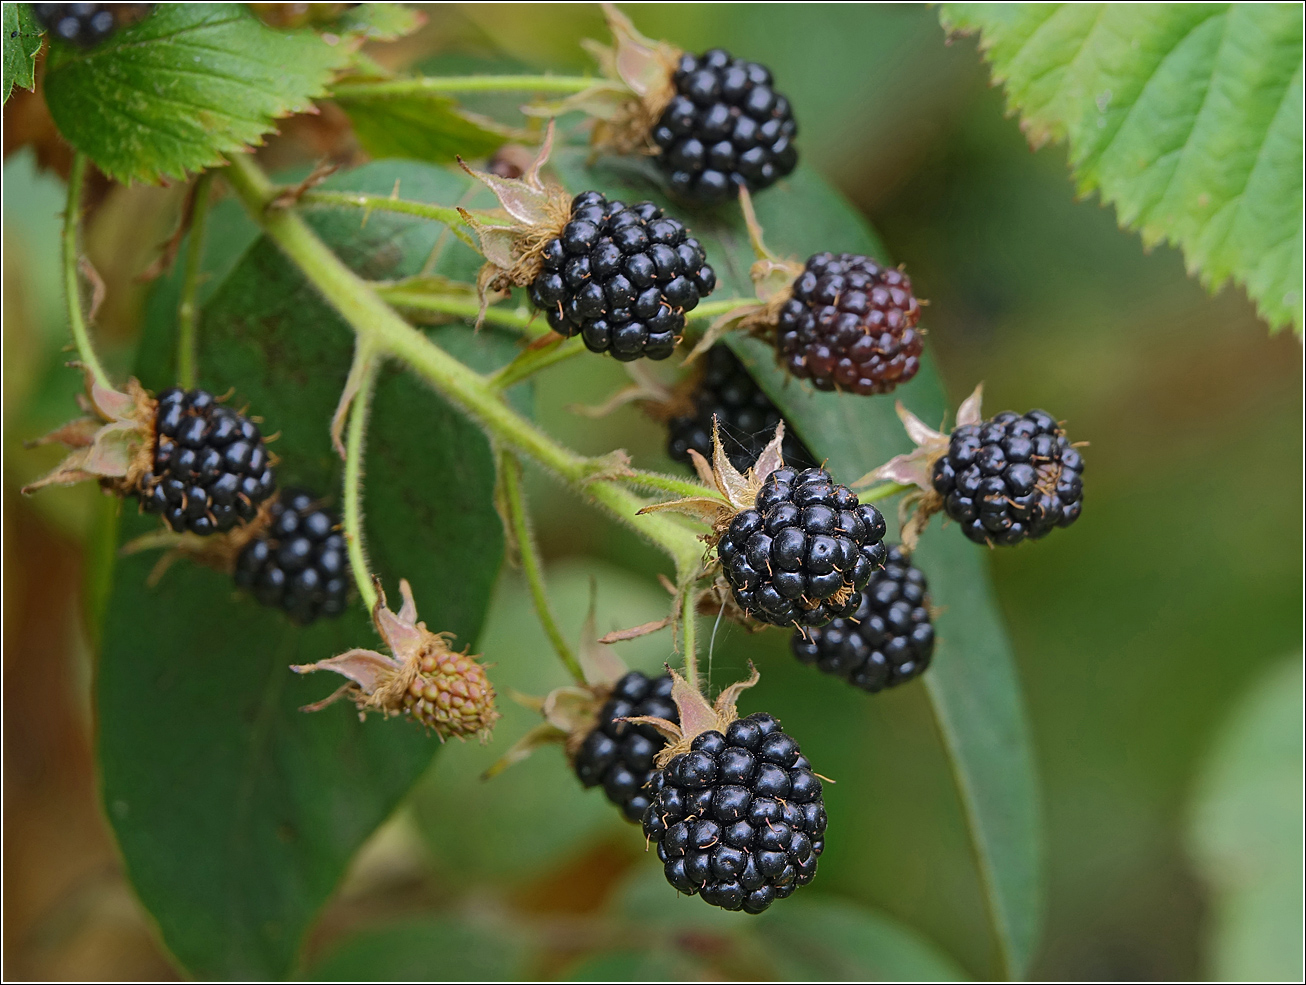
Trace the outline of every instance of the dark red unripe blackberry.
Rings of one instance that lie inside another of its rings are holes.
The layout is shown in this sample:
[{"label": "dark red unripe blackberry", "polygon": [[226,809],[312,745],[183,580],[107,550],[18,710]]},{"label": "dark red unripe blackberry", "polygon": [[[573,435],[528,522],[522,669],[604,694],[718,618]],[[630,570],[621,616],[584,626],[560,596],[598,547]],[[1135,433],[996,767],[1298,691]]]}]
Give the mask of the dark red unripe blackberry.
[{"label": "dark red unripe blackberry", "polygon": [[668,673],[651,679],[638,671],[630,671],[614,684],[610,695],[598,714],[595,728],[583,740],[574,758],[573,767],[577,776],[585,787],[602,785],[609,800],[618,806],[630,821],[640,822],[651,802],[651,791],[645,788],[654,769],[653,758],[666,746],[666,739],[649,725],[636,725],[616,720],[638,716],[654,716],[678,723],[678,712],[670,697],[673,683]]},{"label": "dark red unripe blackberry", "polygon": [[276,489],[276,474],[259,428],[245,416],[219,404],[208,391],[173,388],[160,393],[154,423],[153,467],[140,481],[137,491],[145,511],[161,514],[173,530],[205,535],[229,530],[254,518],[261,503]]},{"label": "dark red unripe blackberry", "polygon": [[137,19],[152,8],[154,4],[72,3],[39,3],[31,5],[32,12],[39,23],[52,35],[83,48],[90,48],[103,41],[114,32],[119,24],[115,8]]},{"label": "dark red unripe blackberry", "polygon": [[967,537],[975,542],[1009,545],[1044,536],[1055,527],[1069,527],[1081,514],[1083,495],[1083,460],[1078,450],[1071,446],[1056,419],[1043,410],[1032,410],[1022,416],[1008,410],[980,424],[962,425],[952,432],[947,453],[935,463],[932,476],[933,488],[942,497],[945,513],[960,524]]},{"label": "dark red unripe blackberry", "polygon": [[[756,383],[728,346],[718,344],[708,351],[704,373],[691,397],[694,413],[669,418],[667,453],[675,461],[690,464],[689,450],[693,449],[710,462],[712,456],[713,418],[717,420],[723,445],[732,464],[741,472],[752,466],[773,435],[782,418],[780,412]],[[787,424],[781,451],[786,463],[800,467],[815,465],[816,459]]]},{"label": "dark red unripe blackberry", "polygon": [[558,237],[547,242],[540,256],[541,269],[529,288],[533,305],[545,312],[551,328],[568,338],[579,333],[590,352],[607,352],[624,362],[640,358],[665,359],[671,354],[685,326],[685,315],[716,287],[716,277],[698,240],[688,236],[685,226],[649,201],[630,206],[620,201],[609,202],[600,192],[580,193],[572,202],[571,218]]},{"label": "dark red unripe blackberry", "polygon": [[260,603],[284,609],[294,621],[305,625],[323,616],[332,617],[344,612],[349,593],[349,576],[346,544],[335,513],[315,504],[315,498],[308,492],[285,490],[271,506],[269,524],[259,537],[249,542],[240,553],[235,566],[234,578],[237,585],[251,592]]},{"label": "dark red unripe blackberry", "polygon": [[655,125],[650,136],[660,150],[656,160],[668,177],[672,191],[685,200],[707,206],[735,198],[741,185],[753,192],[767,187],[793,171],[798,160],[794,140],[797,128],[788,99],[773,90],[771,73],[764,66],[732,56],[719,48],[698,55],[683,54],[672,79],[676,91]]},{"label": "dark red unripe blackberry", "polygon": [[736,514],[718,544],[718,556],[736,603],[750,616],[773,625],[822,625],[837,617],[849,617],[857,610],[861,592],[889,555],[883,541],[887,526],[881,513],[871,504],[862,505],[850,489],[835,482],[825,469],[811,468],[800,472],[788,467],[775,470],[764,480],[753,507]]},{"label": "dark red unripe blackberry", "polygon": [[897,546],[893,546],[884,567],[873,574],[852,617],[835,619],[823,627],[795,630],[791,640],[792,651],[799,660],[872,693],[902,683],[923,673],[932,658],[935,638],[924,575]]},{"label": "dark red unripe blackberry", "polygon": [[821,253],[810,257],[802,274],[792,283],[792,297],[779,310],[775,344],[785,366],[794,376],[809,379],[818,390],[838,389],[864,395],[886,393],[915,376],[921,366],[922,338],[916,327],[919,317],[919,304],[912,292],[910,278],[903,272],[861,255]]},{"label": "dark red unripe blackberry", "polygon": [[759,713],[734,721],[723,732],[710,730],[695,737],[689,751],[673,757],[651,780],[656,795],[644,818],[644,831],[656,847],[668,882],[680,892],[699,895],[707,902],[725,909],[759,913],[813,879],[823,847],[827,821],[821,783],[797,744],[770,715]]}]

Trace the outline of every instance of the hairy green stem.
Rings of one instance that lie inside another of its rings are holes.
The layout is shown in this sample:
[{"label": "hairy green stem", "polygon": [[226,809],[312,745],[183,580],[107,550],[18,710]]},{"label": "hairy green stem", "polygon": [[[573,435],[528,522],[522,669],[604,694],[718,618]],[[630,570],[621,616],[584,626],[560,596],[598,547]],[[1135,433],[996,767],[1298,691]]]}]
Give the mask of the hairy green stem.
[{"label": "hairy green stem", "polygon": [[859,503],[870,503],[885,499],[916,488],[914,485],[891,482],[886,482],[868,488],[858,493]]},{"label": "hairy green stem", "polygon": [[539,75],[473,75],[465,76],[418,77],[369,82],[345,83],[333,87],[333,95],[343,99],[376,96],[402,96],[432,93],[505,92],[534,92],[556,94],[569,94],[583,91],[606,80],[588,77]]},{"label": "hairy green stem", "polygon": [[[373,288],[382,299],[397,307],[434,312],[474,321],[480,315],[480,304],[474,295],[429,292],[401,282],[393,284],[374,284]],[[536,338],[547,334],[550,330],[534,312],[523,306],[512,308],[491,306],[484,312],[484,323],[517,331],[529,338]]]},{"label": "hairy green stem", "polygon": [[361,373],[362,377],[353,401],[348,423],[343,490],[343,524],[351,570],[362,600],[370,615],[373,611],[378,600],[366,554],[363,531],[362,492],[364,470],[363,461],[367,422],[370,412],[372,395],[379,363],[361,348],[355,359],[367,360]]},{"label": "hairy green stem", "polygon": [[178,315],[178,384],[186,390],[196,386],[199,306],[197,297],[204,246],[205,229],[210,203],[213,175],[212,171],[203,173],[197,180],[193,191],[191,220]]},{"label": "hairy green stem", "polygon": [[461,231],[462,220],[456,208],[380,195],[346,191],[311,189],[302,193],[298,199],[298,204],[359,208],[369,211],[382,211],[416,216],[445,224]]},{"label": "hairy green stem", "polygon": [[762,303],[757,298],[750,297],[730,298],[703,302],[686,315],[689,320],[712,320],[723,315],[728,314],[741,307],[758,305]]},{"label": "hairy green stem", "polygon": [[684,497],[719,496],[719,491],[706,487],[699,483],[659,473],[632,470],[628,473],[620,477],[621,481],[631,487],[642,490],[654,490]]},{"label": "hairy green stem", "polygon": [[604,459],[589,459],[563,446],[512,409],[486,379],[446,353],[392,310],[318,238],[294,210],[268,208],[277,191],[267,177],[247,155],[238,155],[223,173],[253,218],[358,334],[367,336],[378,350],[402,362],[455,403],[501,444],[531,458],[667,552],[675,561],[679,581],[692,576],[700,566],[702,549],[693,530],[664,514],[636,515],[647,503],[614,483],[612,463]]},{"label": "hairy green stem", "polygon": [[549,604],[538,549],[526,509],[522,485],[522,472],[520,462],[514,455],[505,452],[499,455],[499,476],[503,491],[503,504],[516,541],[523,571],[527,580],[538,619],[558,657],[579,685],[586,685],[584,673],[575,655],[568,646]]},{"label": "hairy green stem", "polygon": [[78,151],[74,157],[68,181],[67,198],[62,239],[62,258],[67,307],[71,330],[80,360],[89,371],[97,384],[108,389],[111,384],[92,346],[81,301],[79,269],[78,233],[82,207],[82,196],[88,159],[84,153]]},{"label": "hairy green stem", "polygon": [[695,582],[691,580],[682,583],[679,588],[682,594],[681,603],[681,643],[683,652],[684,678],[695,691],[700,691],[698,672],[696,646],[696,602],[694,588]]}]

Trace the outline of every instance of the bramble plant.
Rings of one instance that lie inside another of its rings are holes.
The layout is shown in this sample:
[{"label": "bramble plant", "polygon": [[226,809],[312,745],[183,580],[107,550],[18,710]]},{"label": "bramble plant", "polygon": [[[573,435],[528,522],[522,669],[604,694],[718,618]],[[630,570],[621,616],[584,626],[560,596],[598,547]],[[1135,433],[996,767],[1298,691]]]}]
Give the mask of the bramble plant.
[{"label": "bramble plant", "polygon": [[[766,668],[712,694],[704,669],[703,617],[789,635],[811,690],[852,686],[871,694],[922,678],[953,766],[1004,973],[1023,975],[1038,936],[1040,852],[1031,756],[1011,656],[988,587],[983,555],[1072,526],[1084,504],[1084,454],[1054,413],[981,413],[979,387],[940,431],[947,407],[928,350],[928,308],[849,207],[801,161],[800,116],[767,68],[718,49],[692,54],[644,36],[611,5],[596,75],[394,75],[362,49],[415,31],[419,13],[384,4],[5,4],[5,90],[31,86],[43,29],[42,94],[73,154],[62,236],[68,317],[86,387],[85,415],[47,437],[71,449],[56,471],[28,488],[91,480],[140,508],[123,510],[102,633],[98,709],[105,802],[132,882],[177,960],[196,976],[283,977],[350,860],[450,736],[505,745],[487,783],[541,745],[560,744],[579,782],[602,791],[662,863],[667,893],[759,915],[817,879],[835,790],[771,713],[736,711],[740,700],[767,707]],[[156,289],[134,377],[113,380],[96,354],[78,231],[92,174],[114,181],[189,184],[179,269]],[[598,639],[593,614],[576,649],[555,617],[525,494],[528,464],[665,554],[666,617]],[[621,450],[583,455],[551,436],[528,396],[533,379],[566,360],[611,358],[626,365],[633,383],[591,414],[634,400],[663,425],[680,475],[645,469]],[[543,720],[526,734],[501,735],[494,651],[471,655],[503,559],[518,563],[559,667],[554,688],[526,702]],[[329,102],[343,112],[371,163],[274,179],[251,151],[279,120]],[[1192,220],[1167,230],[1157,209],[1129,206],[1149,237],[1175,237],[1214,281],[1231,274],[1246,282],[1274,321],[1302,323],[1277,268],[1246,269],[1234,243],[1212,248]],[[1029,67],[1008,57],[1013,17],[946,4],[946,23],[977,30],[1013,85]],[[141,774],[147,768],[185,785],[208,816],[180,825]],[[611,644],[665,632],[666,673],[627,669]],[[1127,203],[1133,184],[1116,178],[1109,153],[1075,147],[1081,173]],[[526,100],[527,126],[505,124],[458,102],[489,93]],[[169,641],[195,640],[179,685]],[[260,860],[231,879],[213,870],[235,854]],[[234,766],[222,747],[252,750]]]}]

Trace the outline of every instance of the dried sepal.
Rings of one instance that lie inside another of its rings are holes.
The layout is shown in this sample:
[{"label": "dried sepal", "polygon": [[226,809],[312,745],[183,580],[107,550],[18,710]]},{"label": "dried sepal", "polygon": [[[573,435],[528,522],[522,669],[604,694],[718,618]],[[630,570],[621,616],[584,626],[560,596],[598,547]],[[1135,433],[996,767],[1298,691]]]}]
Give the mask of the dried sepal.
[{"label": "dried sepal", "polygon": [[466,652],[457,653],[450,648],[451,633],[432,633],[418,617],[409,582],[399,582],[403,603],[398,613],[389,609],[378,579],[378,597],[372,621],[391,654],[360,648],[311,664],[290,667],[299,674],[325,670],[338,673],[349,680],[324,700],[305,706],[304,711],[318,711],[346,696],[355,703],[361,717],[374,710],[386,716],[407,715],[435,732],[442,741],[451,736],[463,739],[474,734],[485,743],[498,717],[494,689],[480,663]]},{"label": "dried sepal", "polygon": [[749,666],[750,676],[723,689],[711,705],[698,690],[673,669],[667,668],[673,680],[671,699],[678,709],[679,724],[655,716],[634,716],[621,720],[633,724],[651,725],[667,740],[668,744],[655,756],[655,765],[661,768],[677,755],[689,751],[694,739],[707,731],[717,731],[724,734],[730,724],[738,718],[736,704],[743,691],[756,685],[761,677],[750,660]]},{"label": "dried sepal", "polygon": [[99,384],[89,370],[83,367],[86,379],[86,394],[78,399],[87,414],[30,443],[34,445],[58,443],[70,448],[70,452],[54,470],[21,489],[25,495],[50,485],[68,485],[87,480],[98,480],[104,488],[121,495],[133,493],[152,466],[154,445],[156,400],[134,379],[129,380],[124,393]]}]

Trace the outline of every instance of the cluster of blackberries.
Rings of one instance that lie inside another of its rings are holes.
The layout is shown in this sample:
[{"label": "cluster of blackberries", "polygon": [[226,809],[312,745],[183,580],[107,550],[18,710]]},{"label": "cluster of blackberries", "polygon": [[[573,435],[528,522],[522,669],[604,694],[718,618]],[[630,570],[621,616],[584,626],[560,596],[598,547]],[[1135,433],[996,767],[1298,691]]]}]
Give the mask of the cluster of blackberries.
[{"label": "cluster of blackberries", "polygon": [[261,604],[284,609],[295,622],[307,624],[322,616],[336,616],[344,611],[348,596],[347,548],[337,518],[331,511],[316,505],[314,497],[305,491],[285,489],[271,506],[269,526],[244,547],[237,559],[234,576],[237,585],[251,592]]},{"label": "cluster of blackberries", "polygon": [[1069,526],[1081,515],[1083,457],[1068,441],[1057,421],[1045,411],[1035,409],[1023,415],[1005,411],[980,424],[964,425],[953,430],[947,453],[935,463],[932,479],[935,490],[943,497],[946,514],[961,525],[965,535],[974,542],[1008,545],[1042,537],[1056,527]]},{"label": "cluster of blackberries", "polygon": [[162,515],[173,530],[205,535],[229,530],[254,518],[261,503],[276,489],[276,475],[259,428],[246,417],[219,404],[209,391],[172,388],[159,394],[155,419],[155,439],[152,470],[142,478],[137,490],[145,511]]},{"label": "cluster of blackberries", "polygon": [[654,127],[651,138],[660,149],[659,164],[668,175],[671,188],[681,198],[700,204],[716,204],[734,197],[741,184],[751,191],[764,188],[793,171],[798,159],[793,141],[798,129],[787,99],[773,90],[771,73],[764,66],[737,58],[718,48],[698,56],[683,54],[672,78],[676,92]]},{"label": "cluster of blackberries", "polygon": [[694,738],[689,751],[676,756],[651,781],[656,795],[644,818],[644,832],[655,843],[668,883],[685,894],[699,894],[705,901],[725,909],[759,913],[813,879],[823,847],[827,820],[822,797],[822,785],[794,740],[781,730],[774,717],[760,713],[730,723],[725,732],[707,731]]},{"label": "cluster of blackberries", "polygon": [[670,698],[673,681],[668,673],[651,679],[638,671],[630,671],[617,682],[598,714],[595,727],[582,742],[574,758],[573,767],[578,778],[586,788],[602,785],[609,800],[620,808],[628,819],[635,822],[641,821],[651,801],[647,785],[654,771],[654,758],[667,742],[652,726],[629,724],[619,719],[651,715],[678,724],[678,710]]},{"label": "cluster of blackberries", "polygon": [[590,352],[609,352],[621,362],[639,358],[666,359],[672,352],[685,326],[685,314],[716,287],[716,277],[698,240],[688,236],[685,226],[649,201],[630,206],[593,191],[580,194],[573,200],[571,216],[560,235],[544,244],[540,271],[529,289],[532,302],[546,313],[550,328],[567,337],[579,333]]},{"label": "cluster of blackberries", "polygon": [[899,547],[891,547],[884,567],[873,573],[853,616],[836,618],[823,627],[796,629],[790,642],[793,653],[803,663],[816,666],[821,671],[842,678],[867,691],[876,692],[919,676],[928,667],[935,644],[925,577]]},{"label": "cluster of blackberries", "polygon": [[922,339],[916,328],[920,310],[907,275],[895,268],[887,268],[872,259],[861,255],[821,253],[810,257],[802,274],[793,282],[791,299],[780,309],[775,344],[789,372],[823,390],[841,389],[863,395],[886,393],[915,376],[920,366]]},{"label": "cluster of blackberries", "polygon": [[[728,346],[718,343],[707,352],[705,371],[690,397],[693,413],[673,417],[668,420],[668,455],[675,461],[690,464],[690,449],[711,460],[714,418],[718,424],[722,443],[731,462],[741,472],[752,466],[773,435],[782,418],[780,412],[753,379]],[[786,462],[801,467],[816,465],[815,458],[787,424],[781,451]]]},{"label": "cluster of blackberries", "polygon": [[31,5],[33,15],[46,31],[63,40],[83,48],[91,48],[111,35],[118,26],[120,16],[125,20],[138,20],[152,9],[155,4],[133,3],[39,3]]},{"label": "cluster of blackberries", "polygon": [[752,507],[737,514],[718,543],[718,555],[736,603],[749,615],[775,625],[821,625],[838,616],[849,617],[857,610],[862,590],[887,557],[885,519],[873,505],[861,505],[853,491],[835,482],[825,469],[812,468],[799,472],[785,466],[767,475]]}]

